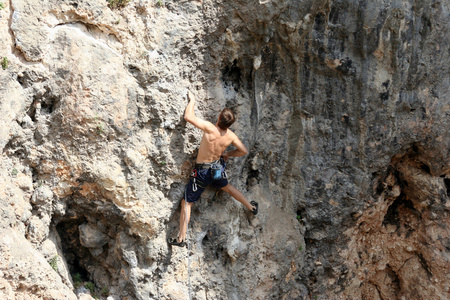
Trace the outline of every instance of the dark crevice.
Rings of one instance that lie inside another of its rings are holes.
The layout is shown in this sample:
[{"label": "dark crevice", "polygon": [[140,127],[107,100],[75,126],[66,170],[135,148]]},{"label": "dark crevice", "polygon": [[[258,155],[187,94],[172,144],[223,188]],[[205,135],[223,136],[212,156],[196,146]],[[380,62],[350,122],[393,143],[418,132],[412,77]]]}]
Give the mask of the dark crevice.
[{"label": "dark crevice", "polygon": [[240,89],[241,85],[242,78],[241,77],[241,70],[237,65],[237,60],[234,60],[231,66],[224,66],[226,67],[222,69],[222,80],[226,86],[232,86],[236,92]]},{"label": "dark crevice", "polygon": [[450,196],[450,179],[446,178],[444,178],[444,182],[446,189],[446,193],[449,198]]},{"label": "dark crevice", "polygon": [[412,202],[406,198],[406,197],[402,192],[399,197],[390,205],[386,214],[383,221],[383,225],[391,224],[392,225],[396,225],[398,229],[399,228],[400,228],[399,207],[403,207],[407,208],[411,210],[415,210],[415,209]]},{"label": "dark crevice", "polygon": [[61,239],[61,244],[64,256],[68,264],[69,271],[72,277],[76,274],[80,274],[83,279],[87,280],[89,276],[85,268],[81,266],[80,262],[90,258],[91,255],[88,249],[82,246],[80,241],[79,234],[79,226],[88,220],[84,217],[76,217],[59,222],[56,226],[57,231]]},{"label": "dark crevice", "polygon": [[[112,283],[112,281],[117,280],[117,275],[111,272],[112,269],[119,269],[123,267],[121,257],[122,253],[112,251],[111,247],[115,246],[115,238],[122,230],[123,214],[114,205],[107,202],[97,201],[81,201],[77,197],[65,199],[67,206],[65,215],[54,215],[53,222],[60,238],[63,255],[66,260],[68,266],[68,270],[74,282],[82,284],[88,281],[94,283],[99,288]],[[80,225],[88,225],[92,228],[94,228],[104,235],[105,243],[100,245],[91,244],[91,248],[83,245],[80,236]],[[79,195],[76,190],[73,195]],[[130,288],[127,283],[126,288]]]},{"label": "dark crevice", "polygon": [[27,112],[28,116],[30,117],[33,122],[36,122],[36,109],[34,103],[30,106],[30,107],[28,111]]},{"label": "dark crevice", "polygon": [[[298,208],[296,211],[296,218],[299,223],[305,226],[306,210],[303,206],[302,208]],[[306,231],[305,234],[306,236]]]},{"label": "dark crevice", "polygon": [[259,170],[249,170],[249,171],[246,183],[248,187],[249,186],[252,185],[252,179],[254,179],[258,181],[259,183]]},{"label": "dark crevice", "polygon": [[380,289],[378,285],[376,284],[372,284],[374,285],[377,292],[378,297],[383,300],[385,300],[382,296],[381,290]]},{"label": "dark crevice", "polygon": [[426,164],[422,163],[420,166],[420,170],[421,169],[427,173],[427,174],[431,174],[431,172],[430,167]]},{"label": "dark crevice", "polygon": [[202,240],[202,245],[205,246],[209,240],[208,235],[207,233]]},{"label": "dark crevice", "polygon": [[49,92],[45,92],[47,93],[43,95],[41,102],[41,114],[50,114],[57,109],[59,103],[59,99],[49,94]]},{"label": "dark crevice", "polygon": [[372,173],[372,180],[377,180],[378,178],[377,185],[375,191],[375,195],[380,195],[387,189],[385,188],[391,189],[392,187],[390,186],[386,187],[386,180],[392,173],[397,180],[398,183],[400,180],[399,176],[399,172],[396,170],[391,166],[389,166],[384,174],[380,174],[376,172]]},{"label": "dark crevice", "polygon": [[424,258],[422,254],[420,253],[416,253],[416,254],[418,258],[420,263],[426,272],[427,274],[428,279],[430,280],[433,275],[432,274],[430,270],[430,268],[427,262]]}]

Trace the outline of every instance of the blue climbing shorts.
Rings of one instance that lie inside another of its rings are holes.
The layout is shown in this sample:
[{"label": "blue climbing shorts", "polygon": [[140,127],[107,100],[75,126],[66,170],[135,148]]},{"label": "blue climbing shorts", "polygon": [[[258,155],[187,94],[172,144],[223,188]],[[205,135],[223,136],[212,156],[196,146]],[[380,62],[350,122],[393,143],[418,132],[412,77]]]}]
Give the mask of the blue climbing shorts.
[{"label": "blue climbing shorts", "polygon": [[197,201],[207,186],[211,186],[219,189],[224,187],[228,185],[228,182],[225,171],[226,167],[222,159],[220,159],[222,178],[218,180],[214,180],[212,174],[212,169],[203,167],[206,165],[210,165],[212,163],[204,164],[196,164],[191,176],[189,183],[185,186],[185,198],[187,202],[193,203]]}]

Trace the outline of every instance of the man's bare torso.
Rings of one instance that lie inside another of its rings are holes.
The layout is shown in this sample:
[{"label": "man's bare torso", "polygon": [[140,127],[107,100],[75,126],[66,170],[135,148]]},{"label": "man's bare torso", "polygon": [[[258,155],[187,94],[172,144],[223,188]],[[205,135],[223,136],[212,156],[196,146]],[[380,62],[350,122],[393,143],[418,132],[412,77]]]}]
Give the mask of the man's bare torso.
[{"label": "man's bare torso", "polygon": [[224,130],[220,129],[217,125],[210,123],[210,126],[208,126],[208,131],[205,131],[199,149],[196,162],[199,163],[208,163],[219,159],[228,146],[232,143],[236,136],[230,129]]}]

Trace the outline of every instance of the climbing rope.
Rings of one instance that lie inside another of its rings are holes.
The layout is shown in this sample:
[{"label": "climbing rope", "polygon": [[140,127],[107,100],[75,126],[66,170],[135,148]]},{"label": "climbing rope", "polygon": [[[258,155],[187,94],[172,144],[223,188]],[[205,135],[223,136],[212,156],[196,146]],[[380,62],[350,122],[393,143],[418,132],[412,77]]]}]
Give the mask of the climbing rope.
[{"label": "climbing rope", "polygon": [[186,235],[187,251],[188,271],[188,300],[191,300],[191,284],[190,265],[190,249],[189,236],[188,221],[187,210],[188,204],[186,194],[186,190],[185,193],[185,213],[186,231]]}]

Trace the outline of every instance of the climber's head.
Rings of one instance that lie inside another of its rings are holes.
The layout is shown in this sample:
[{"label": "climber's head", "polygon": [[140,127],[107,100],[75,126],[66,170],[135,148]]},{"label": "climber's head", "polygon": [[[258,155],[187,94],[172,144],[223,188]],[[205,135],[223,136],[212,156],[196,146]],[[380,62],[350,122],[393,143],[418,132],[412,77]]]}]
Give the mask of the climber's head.
[{"label": "climber's head", "polygon": [[218,127],[224,130],[228,129],[235,121],[235,116],[232,110],[228,108],[226,108],[221,111],[217,124]]}]

